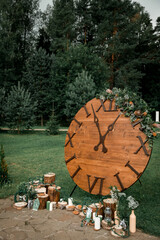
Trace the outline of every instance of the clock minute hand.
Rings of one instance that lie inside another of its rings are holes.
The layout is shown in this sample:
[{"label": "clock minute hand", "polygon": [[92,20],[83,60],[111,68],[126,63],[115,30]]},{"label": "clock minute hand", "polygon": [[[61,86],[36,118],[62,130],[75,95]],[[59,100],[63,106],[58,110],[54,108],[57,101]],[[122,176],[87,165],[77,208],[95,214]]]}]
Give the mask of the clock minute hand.
[{"label": "clock minute hand", "polygon": [[113,130],[115,124],[118,119],[122,113],[120,112],[118,116],[116,118],[113,123],[108,126],[108,129],[104,135],[100,137],[100,141],[99,142],[94,148],[97,152],[98,148],[98,147],[101,143],[103,147],[102,148],[102,152],[106,153],[108,151],[104,144],[105,139],[108,133]]},{"label": "clock minute hand", "polygon": [[100,146],[102,144],[103,147],[102,150],[105,154],[107,151],[107,149],[104,144],[105,137],[103,136],[102,136],[99,125],[99,121],[96,115],[92,104],[91,104],[93,112],[94,117],[94,121],[97,127],[99,134],[99,138],[100,138],[99,142],[94,148],[95,151],[98,151],[99,144]]}]

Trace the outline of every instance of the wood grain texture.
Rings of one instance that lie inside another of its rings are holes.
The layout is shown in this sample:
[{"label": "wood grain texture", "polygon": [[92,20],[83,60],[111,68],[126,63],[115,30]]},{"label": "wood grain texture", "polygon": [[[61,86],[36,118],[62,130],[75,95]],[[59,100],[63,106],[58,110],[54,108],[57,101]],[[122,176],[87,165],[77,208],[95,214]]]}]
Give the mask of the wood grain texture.
[{"label": "wood grain texture", "polygon": [[[143,132],[139,130],[140,125],[133,127],[130,121],[130,119],[121,114],[117,120],[112,131],[109,131],[104,140],[104,145],[107,149],[106,154],[102,150],[102,144],[99,145],[97,151],[95,151],[95,146],[97,146],[101,138],[94,120],[93,108],[99,121],[100,130],[102,137],[107,132],[108,128],[115,120],[120,112],[120,110],[116,111],[103,111],[109,109],[110,104],[109,100],[105,101],[103,107],[99,99],[94,98],[85,105],[85,109],[83,106],[75,116],[75,118],[71,123],[66,136],[65,147],[65,159],[67,168],[71,177],[78,186],[84,190],[93,194],[99,194],[101,188],[101,195],[105,195],[109,193],[109,187],[116,185],[121,191],[129,187],[141,176],[147,165],[152,151],[149,148],[148,142],[142,146],[140,139],[145,143],[146,136]],[[72,144],[67,143],[72,135]],[[112,109],[115,109],[115,104],[113,100]],[[137,154],[134,153],[140,148]],[[88,175],[90,176],[88,183]],[[143,151],[145,147],[146,151]],[[146,154],[147,150],[148,157]]]}]

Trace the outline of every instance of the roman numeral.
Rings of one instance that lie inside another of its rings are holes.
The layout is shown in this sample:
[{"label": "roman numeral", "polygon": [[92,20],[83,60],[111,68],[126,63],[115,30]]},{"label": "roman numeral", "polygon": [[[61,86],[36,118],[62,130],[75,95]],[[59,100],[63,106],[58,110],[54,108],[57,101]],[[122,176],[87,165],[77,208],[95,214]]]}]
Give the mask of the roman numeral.
[{"label": "roman numeral", "polygon": [[85,111],[87,116],[85,117],[89,117],[91,114],[92,113],[88,113],[88,111],[85,105],[83,107]]},{"label": "roman numeral", "polygon": [[66,164],[77,157],[76,156],[75,153],[72,157],[65,161],[66,163]]},{"label": "roman numeral", "polygon": [[134,127],[143,121],[143,119],[140,119],[140,120],[132,124],[132,127]]},{"label": "roman numeral", "polygon": [[101,195],[103,186],[103,182],[105,178],[93,177],[95,178],[91,186],[90,181],[90,179],[91,175],[87,175],[88,181],[89,193],[91,193],[96,184],[99,179],[100,179],[100,184],[99,193],[97,193]]},{"label": "roman numeral", "polygon": [[148,140],[147,138],[144,143],[141,137],[142,136],[137,136],[137,137],[139,140],[141,144],[142,145],[138,148],[136,152],[133,153],[136,154],[140,151],[140,150],[142,147],[146,156],[150,156],[149,155],[145,146],[145,145]]},{"label": "roman numeral", "polygon": [[79,165],[78,167],[71,177],[73,179],[81,169]]},{"label": "roman numeral", "polygon": [[117,108],[116,104],[114,107],[114,109],[112,109],[112,106],[113,100],[110,100],[109,107],[109,109],[107,110],[104,104],[107,100],[106,98],[104,101],[101,99],[99,99],[101,104],[99,107],[96,111],[97,113],[101,108],[102,107],[104,112],[109,112],[118,111]]},{"label": "roman numeral", "polygon": [[128,161],[126,165],[125,166],[125,167],[129,167],[137,176],[137,178],[142,174],[140,173],[129,164],[130,161]]},{"label": "roman numeral", "polygon": [[116,177],[118,182],[120,185],[122,190],[124,190],[125,189],[119,176],[119,172],[115,174],[114,177]]},{"label": "roman numeral", "polygon": [[72,119],[79,125],[79,128],[82,124],[82,122],[80,122],[75,118]]},{"label": "roman numeral", "polygon": [[67,131],[67,134],[69,139],[65,145],[65,148],[68,144],[69,142],[70,144],[70,145],[73,149],[72,137],[73,139],[73,136],[77,133],[73,133],[71,137],[70,135]]}]

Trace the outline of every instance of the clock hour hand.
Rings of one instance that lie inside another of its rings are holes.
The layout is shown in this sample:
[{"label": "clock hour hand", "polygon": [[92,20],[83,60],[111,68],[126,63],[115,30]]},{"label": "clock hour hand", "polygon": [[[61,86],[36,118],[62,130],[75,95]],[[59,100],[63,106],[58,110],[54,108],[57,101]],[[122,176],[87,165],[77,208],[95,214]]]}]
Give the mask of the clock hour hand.
[{"label": "clock hour hand", "polygon": [[107,131],[104,135],[106,137],[107,134],[111,131],[112,131],[116,122],[122,113],[120,112],[116,118],[113,123],[108,126],[108,130]]}]

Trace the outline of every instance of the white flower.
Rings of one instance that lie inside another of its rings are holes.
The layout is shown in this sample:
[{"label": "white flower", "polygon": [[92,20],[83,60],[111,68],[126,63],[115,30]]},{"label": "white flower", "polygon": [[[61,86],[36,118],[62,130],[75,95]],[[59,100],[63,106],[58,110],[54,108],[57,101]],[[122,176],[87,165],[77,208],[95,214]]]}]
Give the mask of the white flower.
[{"label": "white flower", "polygon": [[126,194],[124,193],[118,193],[119,198],[120,197],[122,196],[126,197]]},{"label": "white flower", "polygon": [[139,205],[139,203],[131,196],[130,196],[127,198],[128,202],[128,207],[132,209],[136,209]]},{"label": "white flower", "polygon": [[101,94],[100,99],[104,101],[105,99],[106,98],[102,95]]}]

